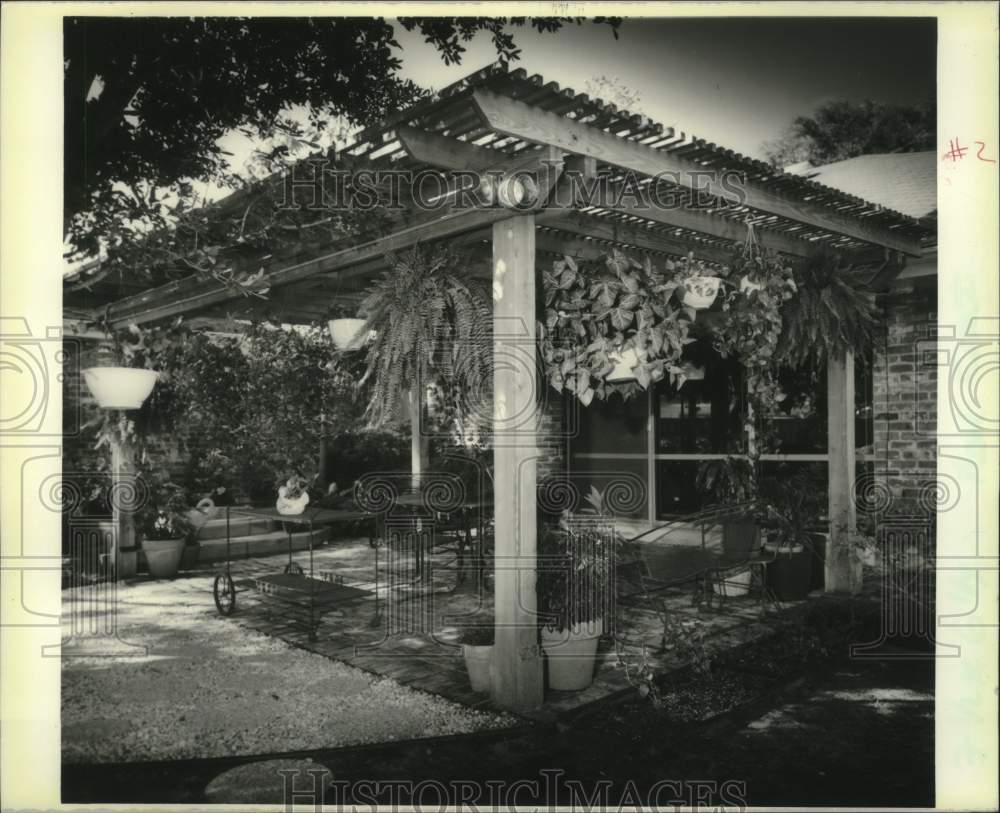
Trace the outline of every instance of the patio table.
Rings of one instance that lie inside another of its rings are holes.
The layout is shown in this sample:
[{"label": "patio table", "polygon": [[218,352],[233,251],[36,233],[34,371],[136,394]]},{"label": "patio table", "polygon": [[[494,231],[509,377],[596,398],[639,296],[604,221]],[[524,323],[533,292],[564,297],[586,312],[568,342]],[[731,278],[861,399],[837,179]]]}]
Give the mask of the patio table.
[{"label": "patio table", "polygon": [[[288,539],[288,561],[281,572],[252,578],[253,586],[262,597],[283,603],[306,625],[310,641],[316,640],[316,632],[322,613],[334,605],[366,598],[374,593],[376,617],[379,613],[378,598],[378,566],[376,561],[374,591],[345,585],[335,573],[324,571],[317,579],[314,569],[314,533],[317,528],[365,521],[369,526],[369,543],[377,553],[376,526],[377,515],[366,511],[317,507],[309,508],[299,515],[282,514],[272,507],[231,506],[226,508],[226,553],[225,570],[216,576],[213,585],[213,595],[217,609],[224,616],[232,615],[236,608],[237,589],[231,574],[230,544],[231,540],[230,523],[232,514],[282,523]],[[294,560],[292,530],[296,527],[308,529],[308,575],[299,563]]]},{"label": "patio table", "polygon": [[[451,519],[450,514],[457,515],[458,524],[457,577],[456,584],[463,584],[465,577],[464,565],[466,549],[472,551],[475,557],[477,570],[480,575],[485,565],[484,546],[485,529],[488,523],[487,514],[492,514],[493,501],[489,499],[472,499],[464,500],[453,507],[452,511],[439,511],[429,506],[425,495],[419,492],[410,492],[396,498],[395,503],[399,507],[410,510],[409,518],[418,521],[425,516],[437,519]],[[423,575],[426,552],[424,545],[417,545],[415,551],[415,568],[418,576]],[[475,528],[476,533],[474,538],[472,532]]]}]

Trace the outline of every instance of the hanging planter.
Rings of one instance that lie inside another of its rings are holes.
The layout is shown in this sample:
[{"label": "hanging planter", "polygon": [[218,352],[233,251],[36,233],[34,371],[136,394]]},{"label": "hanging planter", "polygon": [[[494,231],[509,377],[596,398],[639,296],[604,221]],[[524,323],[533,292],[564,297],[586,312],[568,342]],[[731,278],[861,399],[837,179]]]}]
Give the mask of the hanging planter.
[{"label": "hanging planter", "polygon": [[720,277],[710,276],[691,276],[683,281],[684,294],[682,300],[684,305],[695,310],[707,310],[715,301],[722,281]]},{"label": "hanging planter", "polygon": [[696,366],[686,361],[681,367],[682,373],[685,379],[689,381],[700,381],[705,379],[705,368]]},{"label": "hanging planter", "polygon": [[364,346],[371,337],[370,332],[366,334],[364,328],[367,320],[356,318],[339,318],[328,321],[328,328],[334,345],[341,350],[357,350]]},{"label": "hanging planter", "polygon": [[743,275],[740,280],[740,293],[748,294],[762,290],[764,286],[762,283],[753,282],[748,275]]},{"label": "hanging planter", "polygon": [[159,374],[152,370],[112,366],[90,368],[83,370],[83,375],[88,387],[100,407],[107,409],[135,410],[140,408],[153,389]]},{"label": "hanging planter", "polygon": [[633,347],[625,349],[619,353],[609,353],[608,358],[609,362],[615,365],[614,369],[610,372],[604,380],[609,383],[618,383],[626,381],[632,381],[636,379],[634,370],[640,363],[637,350]]}]

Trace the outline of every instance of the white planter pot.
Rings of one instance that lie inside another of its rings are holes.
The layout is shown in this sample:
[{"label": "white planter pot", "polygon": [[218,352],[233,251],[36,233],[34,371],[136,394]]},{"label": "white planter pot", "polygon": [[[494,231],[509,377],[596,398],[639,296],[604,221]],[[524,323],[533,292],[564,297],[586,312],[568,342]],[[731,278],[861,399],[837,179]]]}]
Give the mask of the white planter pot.
[{"label": "white planter pot", "polygon": [[308,492],[303,492],[299,497],[291,499],[279,494],[276,504],[276,508],[279,514],[291,516],[302,514],[309,502],[309,496]]},{"label": "white planter pot", "polygon": [[715,302],[722,279],[716,277],[694,276],[685,280],[683,284],[685,291],[682,301],[684,305],[695,310],[703,310],[708,308]]},{"label": "white planter pot", "polygon": [[744,596],[749,592],[752,574],[751,569],[721,575],[713,584],[713,589],[716,594],[729,598]]},{"label": "white planter pot", "polygon": [[370,333],[365,334],[364,327],[367,320],[355,318],[341,318],[329,320],[328,327],[332,340],[337,348],[341,350],[354,350],[362,348],[370,337]]},{"label": "white planter pot", "polygon": [[472,690],[476,692],[485,693],[491,691],[491,681],[494,645],[478,645],[462,644],[462,651]]},{"label": "white planter pot", "polygon": [[119,367],[94,367],[83,370],[83,375],[87,385],[100,407],[108,409],[139,409],[152,391],[159,374],[151,370]]},{"label": "white planter pot", "polygon": [[612,383],[635,380],[635,376],[632,369],[639,364],[638,354],[636,348],[628,348],[620,353],[613,353],[609,354],[609,360],[616,365],[605,379],[608,383]]},{"label": "white planter pot", "polygon": [[550,689],[560,691],[577,691],[588,687],[593,681],[594,666],[599,639],[603,631],[602,621],[598,621],[575,625],[569,630],[553,630],[545,628],[541,629],[541,643],[547,659],[548,669],[548,684]]}]

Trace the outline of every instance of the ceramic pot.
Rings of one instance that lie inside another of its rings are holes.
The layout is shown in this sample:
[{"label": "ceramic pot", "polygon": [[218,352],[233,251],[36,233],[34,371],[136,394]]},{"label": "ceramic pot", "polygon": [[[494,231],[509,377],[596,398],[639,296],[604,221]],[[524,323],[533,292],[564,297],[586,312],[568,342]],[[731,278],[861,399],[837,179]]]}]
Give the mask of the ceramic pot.
[{"label": "ceramic pot", "polygon": [[101,408],[130,410],[139,409],[152,391],[158,377],[158,372],[150,370],[120,367],[94,367],[83,370],[83,375],[88,387]]},{"label": "ceramic pot", "polygon": [[601,619],[593,622],[577,624],[568,630],[556,630],[545,628],[541,629],[541,644],[546,656],[548,667],[548,685],[550,689],[560,691],[577,691],[587,687],[593,682],[594,666],[599,639],[603,631]]},{"label": "ceramic pot", "polygon": [[722,280],[717,277],[693,276],[686,279],[683,284],[684,289],[683,304],[695,310],[706,310],[714,303]]},{"label": "ceramic pot", "polygon": [[604,380],[609,383],[613,383],[634,380],[635,376],[633,370],[639,363],[638,354],[636,348],[627,348],[620,353],[609,353],[609,360],[616,365]]},{"label": "ceramic pot", "polygon": [[476,692],[485,693],[491,691],[491,681],[494,645],[480,645],[462,644],[462,651],[472,690]]},{"label": "ceramic pot", "polygon": [[328,321],[328,328],[334,345],[341,350],[355,350],[363,347],[371,335],[364,332],[366,320],[357,318],[341,318]]},{"label": "ceramic pot", "polygon": [[720,574],[717,579],[713,581],[713,591],[718,595],[728,598],[738,597],[746,595],[749,591],[752,575],[751,569],[747,569],[733,572]]},{"label": "ceramic pot", "polygon": [[303,492],[298,498],[289,498],[284,495],[284,485],[279,491],[279,495],[276,504],[276,508],[279,514],[292,516],[302,514],[309,502],[309,497],[308,492]]},{"label": "ceramic pot", "polygon": [[178,573],[185,546],[185,539],[179,539],[153,540],[144,539],[142,543],[142,550],[144,554],[149,575],[156,579],[173,579]]}]

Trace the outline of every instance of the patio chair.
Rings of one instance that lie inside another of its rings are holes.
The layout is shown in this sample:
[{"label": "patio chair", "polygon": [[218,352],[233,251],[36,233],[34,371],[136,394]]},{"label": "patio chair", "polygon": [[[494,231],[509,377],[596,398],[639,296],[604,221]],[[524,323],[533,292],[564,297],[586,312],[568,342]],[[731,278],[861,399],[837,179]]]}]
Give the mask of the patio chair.
[{"label": "patio chair", "polygon": [[[655,607],[663,625],[661,645],[665,643],[669,617],[666,592],[687,586],[693,588],[691,599],[693,605],[722,608],[730,592],[735,592],[732,574],[749,569],[755,583],[762,613],[773,602],[766,587],[764,576],[766,565],[774,558],[761,553],[758,529],[748,519],[753,509],[752,504],[726,507],[713,507],[668,521],[638,534],[628,540],[631,557],[617,564],[617,593],[619,600],[650,603]],[[700,534],[700,545],[670,543],[664,540],[684,529],[692,528]],[[721,551],[708,546],[708,535],[717,527],[721,532]]]}]

